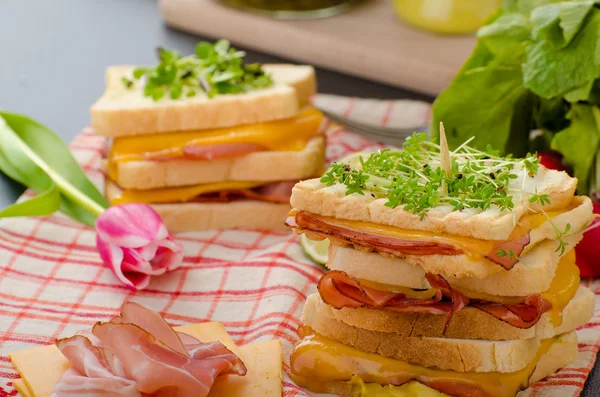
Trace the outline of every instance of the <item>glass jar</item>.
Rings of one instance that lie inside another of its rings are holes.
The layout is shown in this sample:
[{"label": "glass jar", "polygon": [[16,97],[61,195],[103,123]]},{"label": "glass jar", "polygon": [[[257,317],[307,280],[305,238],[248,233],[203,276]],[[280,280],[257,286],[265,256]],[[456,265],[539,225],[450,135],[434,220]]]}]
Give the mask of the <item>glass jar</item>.
[{"label": "glass jar", "polygon": [[394,0],[394,6],[399,17],[406,22],[418,28],[437,33],[446,34],[463,34],[475,32],[484,22],[489,15],[501,6],[503,0]]},{"label": "glass jar", "polygon": [[218,0],[222,3],[228,6],[268,15],[275,18],[295,19],[310,18],[321,18],[335,15],[345,11],[362,2],[362,0]]}]

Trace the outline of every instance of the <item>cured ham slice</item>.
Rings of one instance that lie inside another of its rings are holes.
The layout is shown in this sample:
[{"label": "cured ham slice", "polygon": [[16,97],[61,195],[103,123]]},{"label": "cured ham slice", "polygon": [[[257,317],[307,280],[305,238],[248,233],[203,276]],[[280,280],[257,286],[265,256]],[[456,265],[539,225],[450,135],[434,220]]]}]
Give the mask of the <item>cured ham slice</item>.
[{"label": "cured ham slice", "polygon": [[469,305],[513,326],[519,328],[530,328],[538,322],[543,313],[551,308],[551,304],[543,299],[539,294],[529,296],[520,304],[504,304],[479,300],[471,300],[455,289],[440,275],[427,274],[426,276],[432,289],[437,290],[434,297],[427,299],[408,298],[405,294],[398,292],[383,291],[363,285],[359,280],[342,271],[333,270],[324,274],[318,282],[318,290],[323,302],[337,309],[366,307],[375,309],[414,313],[442,314],[449,317],[444,329],[446,329],[454,313]]},{"label": "cured ham slice", "polygon": [[91,334],[87,332],[57,341],[56,345],[73,366],[61,377],[54,390],[53,397],[79,396],[166,397],[206,397],[217,377],[227,374],[246,375],[246,367],[239,358],[219,342],[204,343],[189,335],[175,332],[160,315],[134,303],[126,303],[123,307],[120,315],[105,323],[99,323],[94,326]]},{"label": "cured ham slice", "polygon": [[547,301],[541,298],[540,294],[529,295],[522,304],[503,304],[491,302],[479,301],[473,302],[472,306],[477,308],[515,327],[522,328],[529,328],[536,324],[544,313],[551,308],[551,304]]},{"label": "cured ham slice", "polygon": [[[286,223],[288,227],[309,231],[324,238],[332,238],[347,244],[350,244],[385,254],[402,257],[408,255],[422,256],[431,255],[461,255],[466,253],[461,247],[434,241],[406,239],[378,234],[371,232],[366,232],[334,224],[304,211],[300,211],[294,215],[287,218]],[[530,238],[528,234],[510,241],[500,241],[492,246],[489,252],[481,252],[482,256],[508,270],[512,269],[515,264],[519,262],[519,256],[530,242]]]},{"label": "cured ham slice", "polygon": [[[452,290],[446,282],[443,288],[438,288],[434,297],[427,299],[408,298],[402,293],[382,291],[362,285],[359,280],[342,271],[328,271],[319,281],[318,290],[324,302],[337,309],[348,307],[353,308],[366,307],[389,310],[399,312],[413,312],[450,315],[455,311],[460,310],[469,301],[460,292]],[[432,280],[441,284],[442,276],[433,276]],[[445,293],[452,302],[442,302]]]},{"label": "cured ham slice", "polygon": [[197,145],[192,141],[184,146],[183,151],[183,156],[188,159],[199,160],[213,160],[223,158],[239,157],[250,153],[268,150],[264,146],[256,144],[246,143],[232,143],[208,145]]}]

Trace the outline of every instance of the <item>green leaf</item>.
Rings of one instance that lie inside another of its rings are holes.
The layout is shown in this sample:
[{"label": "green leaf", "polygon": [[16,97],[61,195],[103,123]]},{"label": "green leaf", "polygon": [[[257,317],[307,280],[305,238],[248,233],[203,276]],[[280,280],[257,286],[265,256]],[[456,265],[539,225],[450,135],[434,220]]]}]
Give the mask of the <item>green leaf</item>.
[{"label": "green leaf", "polygon": [[209,58],[213,51],[213,47],[210,43],[206,42],[199,42],[196,47],[196,55],[198,59],[204,60]]},{"label": "green leaf", "polygon": [[591,92],[594,85],[594,80],[590,80],[582,85],[573,89],[573,90],[569,91],[564,95],[564,99],[569,102],[574,103],[574,102],[587,101],[590,97]]},{"label": "green leaf", "polygon": [[570,115],[571,123],[569,127],[555,135],[551,145],[553,149],[558,151],[564,156],[564,160],[573,166],[574,176],[578,178],[578,192],[581,194],[588,194],[589,180],[588,180],[594,159],[599,149],[600,135],[600,112],[599,107],[580,104],[574,104]]},{"label": "green leaf", "polygon": [[539,7],[533,10],[531,14],[531,20],[533,37],[537,40],[544,40],[548,43],[550,47],[556,49],[564,47],[570,43],[575,36],[580,30],[587,16],[593,8],[595,1],[578,1],[576,2],[562,2]]},{"label": "green leaf", "polygon": [[550,98],[564,94],[590,81],[600,77],[600,67],[598,45],[598,31],[600,27],[600,11],[594,10],[589,20],[568,46],[559,50],[555,49],[546,41],[539,41],[527,47],[527,60],[523,66],[524,80],[524,86],[543,98]]},{"label": "green leaf", "polygon": [[530,38],[529,24],[526,17],[517,13],[508,13],[500,16],[488,25],[483,27],[477,32],[477,36],[480,42],[494,55],[495,63],[506,65],[520,65],[524,59],[526,46]]},{"label": "green leaf", "polygon": [[[0,168],[11,178],[31,188],[39,194],[43,195],[51,189],[53,183],[60,192],[60,210],[76,220],[90,225],[94,224],[95,218],[109,205],[102,195],[88,179],[79,165],[74,159],[65,143],[53,132],[46,127],[22,115],[0,111]],[[45,197],[49,200],[54,199],[54,193],[50,192]],[[32,205],[19,207],[23,209],[31,209]],[[23,213],[20,215],[38,215]],[[46,208],[52,208],[49,203]]]},{"label": "green leaf", "polygon": [[[0,211],[0,217],[25,216],[43,216],[51,214],[59,209],[60,201],[60,193],[58,189],[51,179],[38,167],[33,163],[18,150],[13,134],[5,132],[6,126],[5,122],[0,117],[0,170],[12,179],[20,183],[25,185],[29,175],[33,176],[35,182],[30,186],[37,194],[37,196],[22,202],[14,204],[1,210]],[[5,156],[5,152],[12,153],[11,157]]]},{"label": "green leaf", "polygon": [[[526,129],[530,124],[525,120],[521,120],[516,108],[518,104],[532,106],[526,99],[527,91],[522,85],[522,76],[520,68],[498,67],[481,67],[469,70],[458,75],[448,88],[439,95],[433,106],[433,115],[434,137],[439,135],[438,126],[439,122],[443,122],[446,130],[449,146],[454,149],[471,137],[476,137],[469,145],[484,151],[488,144],[506,154],[513,123]],[[515,154],[526,151],[526,146],[522,146]]]}]

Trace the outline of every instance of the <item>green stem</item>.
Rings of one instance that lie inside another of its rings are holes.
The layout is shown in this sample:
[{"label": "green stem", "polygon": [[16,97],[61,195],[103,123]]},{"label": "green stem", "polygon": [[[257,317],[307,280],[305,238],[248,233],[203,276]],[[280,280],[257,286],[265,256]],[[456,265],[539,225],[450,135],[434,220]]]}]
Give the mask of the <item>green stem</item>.
[{"label": "green stem", "polygon": [[55,172],[33,151],[21,139],[17,139],[18,143],[21,148],[32,160],[40,168],[55,182],[59,189],[63,194],[79,204],[88,211],[97,216],[104,212],[105,208],[84,194],[61,176]]}]

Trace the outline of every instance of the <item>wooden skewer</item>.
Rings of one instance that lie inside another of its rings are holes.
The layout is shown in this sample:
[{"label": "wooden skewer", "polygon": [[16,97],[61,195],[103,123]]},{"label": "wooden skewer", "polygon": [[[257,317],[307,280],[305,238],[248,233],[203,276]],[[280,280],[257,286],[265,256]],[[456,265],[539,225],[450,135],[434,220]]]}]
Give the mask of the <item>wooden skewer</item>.
[{"label": "wooden skewer", "polygon": [[[451,173],[451,165],[450,154],[449,150],[446,136],[444,126],[442,122],[440,122],[440,166],[445,172],[445,177],[450,177]],[[446,195],[448,192],[446,183],[444,178],[442,182],[442,194]]]}]

